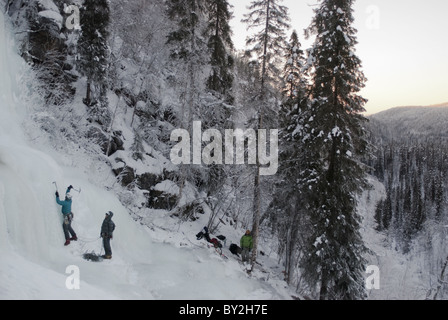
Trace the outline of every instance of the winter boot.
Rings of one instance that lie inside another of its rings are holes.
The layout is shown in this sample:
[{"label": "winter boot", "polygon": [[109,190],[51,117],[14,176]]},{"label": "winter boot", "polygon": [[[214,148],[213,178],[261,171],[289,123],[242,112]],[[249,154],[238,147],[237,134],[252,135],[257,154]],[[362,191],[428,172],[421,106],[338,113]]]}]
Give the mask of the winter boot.
[{"label": "winter boot", "polygon": [[70,244],[70,240],[66,240],[66,243],[65,241],[64,246],[66,246]]},{"label": "winter boot", "polygon": [[102,257],[105,259],[110,259],[113,257],[110,255],[103,255]]},{"label": "winter boot", "polygon": [[73,241],[77,241],[78,239],[76,235],[72,237],[68,240]]}]

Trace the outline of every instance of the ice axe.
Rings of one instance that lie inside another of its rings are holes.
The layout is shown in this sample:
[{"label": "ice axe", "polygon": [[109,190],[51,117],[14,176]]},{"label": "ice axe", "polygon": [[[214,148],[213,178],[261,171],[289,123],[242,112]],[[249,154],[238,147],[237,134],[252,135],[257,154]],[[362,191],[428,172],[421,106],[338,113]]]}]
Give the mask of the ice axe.
[{"label": "ice axe", "polygon": [[73,190],[78,192],[79,194],[81,192],[81,188],[78,189],[72,188]]},{"label": "ice axe", "polygon": [[56,181],[53,181],[54,186],[55,184],[56,190],[58,193],[58,189]]}]

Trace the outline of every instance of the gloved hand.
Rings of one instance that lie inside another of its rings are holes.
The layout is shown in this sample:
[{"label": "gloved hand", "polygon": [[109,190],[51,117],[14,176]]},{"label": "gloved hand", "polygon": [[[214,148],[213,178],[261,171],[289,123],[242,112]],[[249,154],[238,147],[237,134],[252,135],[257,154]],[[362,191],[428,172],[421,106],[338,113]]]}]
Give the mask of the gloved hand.
[{"label": "gloved hand", "polygon": [[59,194],[56,190],[55,194],[57,198],[58,197],[59,199]]},{"label": "gloved hand", "polygon": [[73,186],[71,184],[68,188],[68,190],[74,189],[73,188]]}]

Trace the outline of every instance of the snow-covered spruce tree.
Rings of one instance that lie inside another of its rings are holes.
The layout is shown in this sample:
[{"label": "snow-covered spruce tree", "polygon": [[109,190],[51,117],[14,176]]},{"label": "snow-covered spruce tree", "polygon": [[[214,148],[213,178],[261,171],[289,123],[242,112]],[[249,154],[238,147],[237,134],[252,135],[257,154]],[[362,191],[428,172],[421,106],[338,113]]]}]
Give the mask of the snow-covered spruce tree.
[{"label": "snow-covered spruce tree", "polygon": [[[218,0],[170,0],[168,4],[167,15],[175,27],[174,31],[169,32],[167,42],[171,49],[171,57],[173,61],[173,67],[177,69],[176,76],[176,85],[178,85],[181,108],[181,126],[187,129],[191,126],[193,120],[201,120],[204,126],[210,127],[223,124],[229,116],[228,110],[223,107],[223,102],[234,99],[230,96],[233,79],[231,67],[234,62],[229,52],[233,47],[229,23],[230,15],[228,1]],[[214,96],[207,95],[206,92],[213,92]]]},{"label": "snow-covered spruce tree", "polygon": [[291,284],[297,280],[292,277],[298,265],[298,260],[302,251],[303,241],[306,237],[308,228],[303,200],[300,187],[297,182],[304,163],[306,154],[304,150],[302,141],[297,129],[303,125],[303,110],[307,110],[309,101],[308,94],[309,89],[308,76],[304,68],[306,61],[296,32],[293,31],[287,52],[284,76],[285,82],[283,93],[283,101],[279,113],[279,137],[280,141],[279,160],[279,169],[276,178],[274,197],[269,207],[270,219],[278,238],[279,245],[278,254],[284,259],[285,273],[285,280]]},{"label": "snow-covered spruce tree", "polygon": [[[232,119],[231,120],[233,108],[230,105],[234,104],[233,87],[233,83],[234,77],[233,72],[234,65],[232,33],[231,28],[229,23],[232,16],[231,7],[227,0],[207,0],[206,3],[208,18],[204,36],[208,40],[207,44],[209,57],[210,73],[206,81],[206,94],[202,100],[202,122],[208,128],[218,129],[223,137],[225,129],[233,128]],[[207,171],[207,193],[206,202],[212,213],[209,220],[208,225],[209,229],[213,231],[219,222],[216,218],[219,215],[229,214],[231,208],[234,204],[230,197],[233,191],[229,181],[234,174],[235,168],[232,166],[226,166],[214,163],[209,165],[204,166]]]},{"label": "snow-covered spruce tree", "polygon": [[[207,1],[203,0],[169,0],[167,3],[167,17],[173,22],[174,30],[168,33],[167,42],[171,49],[172,68],[176,69],[176,78],[174,82],[178,93],[180,107],[178,116],[179,126],[191,132],[194,120],[202,120],[207,112],[211,111],[211,115],[206,118],[213,118],[213,110],[206,109],[201,96],[206,90],[206,77],[205,73],[209,66],[209,59],[206,39],[204,37],[208,18]],[[190,164],[180,164],[179,177],[179,192],[178,199],[182,199],[184,189],[189,181],[197,186],[202,185],[207,185],[207,174],[200,164],[188,165]],[[177,209],[188,217],[188,210],[178,207]]]},{"label": "snow-covered spruce tree", "polygon": [[223,96],[226,103],[233,103],[234,99],[231,93],[233,82],[233,75],[232,70],[234,62],[233,56],[229,53],[233,48],[232,34],[229,22],[232,16],[229,4],[227,0],[207,0],[209,15],[209,20],[207,28],[208,42],[208,47],[210,51],[210,62],[212,69],[211,74],[207,80],[207,88],[218,93]]},{"label": "snow-covered spruce tree", "polygon": [[284,0],[260,0],[258,1],[252,1],[250,6],[248,7],[249,13],[244,15],[242,22],[246,23],[248,29],[254,29],[255,33],[247,38],[246,45],[248,48],[247,53],[254,57],[259,63],[261,67],[260,74],[261,83],[260,96],[264,97],[274,92],[266,92],[266,90],[272,90],[271,87],[276,88],[275,84],[279,84],[281,77],[278,76],[281,72],[278,67],[282,62],[287,47],[286,32],[290,26],[288,23],[290,20],[287,7],[278,4]]},{"label": "snow-covered spruce tree", "polygon": [[307,95],[305,91],[307,90],[307,83],[306,74],[304,69],[306,62],[303,51],[296,31],[294,30],[291,35],[288,45],[285,58],[286,62],[284,69],[284,88],[283,93],[287,100],[293,101],[297,99],[299,96],[303,98]]},{"label": "snow-covered spruce tree", "polygon": [[[279,94],[275,91],[281,82],[280,72],[277,67],[285,54],[285,50],[287,46],[285,33],[289,26],[288,21],[290,21],[288,13],[288,8],[279,4],[283,0],[258,0],[252,1],[248,9],[249,13],[244,15],[242,22],[246,23],[248,29],[255,29],[255,33],[246,40],[247,54],[253,56],[260,66],[260,86],[254,100],[256,104],[257,113],[256,130],[266,126],[268,119],[275,119],[277,116],[277,109],[276,100]],[[260,165],[257,157],[256,171],[254,177],[253,225],[252,229],[254,240],[254,246],[252,256],[252,269],[256,262],[260,220],[261,214],[261,192],[260,175],[259,171]]]},{"label": "snow-covered spruce tree", "polygon": [[172,47],[171,52],[171,58],[177,61],[176,67],[183,72],[178,72],[179,76],[185,75],[185,78],[177,79],[180,88],[183,88],[180,94],[181,100],[181,126],[186,129],[190,128],[194,117],[198,115],[200,111],[200,94],[203,90],[204,85],[200,76],[205,64],[209,61],[206,54],[207,50],[206,44],[203,37],[205,16],[207,11],[205,0],[169,0],[167,3],[167,17],[174,22],[177,27],[174,31],[170,32],[167,37],[167,43]]},{"label": "snow-covered spruce tree", "polygon": [[319,299],[362,299],[366,297],[364,281],[365,261],[364,255],[367,251],[360,233],[360,217],[357,211],[357,195],[366,186],[365,169],[359,159],[369,151],[365,128],[366,119],[362,114],[366,100],[358,94],[366,80],[361,68],[361,60],[355,55],[356,31],[353,27],[353,0],[321,0],[319,8],[315,9],[315,16],[307,32],[316,36],[309,61],[313,62],[311,72],[311,108],[306,111],[301,129],[301,135],[308,158],[300,180],[306,199],[306,203],[312,225],[312,234],[306,241],[304,254],[301,262],[304,276],[309,284],[316,287]]},{"label": "snow-covered spruce tree", "polygon": [[[79,73],[87,78],[85,104],[93,108],[88,119],[106,126],[110,123],[111,119],[110,113],[108,107],[106,92],[108,84],[107,81],[107,74],[109,61],[108,30],[110,19],[110,12],[108,0],[85,0],[83,5],[80,10],[80,17],[81,33],[78,42],[77,50],[78,50],[77,66]],[[92,95],[92,88],[95,88],[95,96]]]}]

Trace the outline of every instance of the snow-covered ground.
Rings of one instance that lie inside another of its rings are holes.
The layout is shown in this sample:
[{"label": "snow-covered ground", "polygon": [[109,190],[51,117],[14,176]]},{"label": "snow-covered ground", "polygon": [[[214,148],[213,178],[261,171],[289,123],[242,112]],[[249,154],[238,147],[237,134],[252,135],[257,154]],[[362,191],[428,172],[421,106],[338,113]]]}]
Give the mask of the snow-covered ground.
[{"label": "snow-covered ground", "polygon": [[[40,134],[31,127],[23,129],[23,122],[32,106],[26,105],[20,96],[23,91],[21,77],[28,67],[17,54],[2,12],[0,11],[0,228],[0,299],[156,299],[171,300],[187,299],[191,300],[214,299],[242,300],[246,299],[261,300],[291,299],[291,291],[287,288],[286,283],[270,272],[258,269],[249,276],[228,249],[229,242],[238,242],[240,234],[226,235],[229,241],[223,250],[228,259],[217,254],[213,248],[208,248],[204,240],[198,241],[195,236],[205,224],[206,220],[179,224],[176,219],[164,216],[154,212],[154,227],[149,228],[135,221],[112,192],[101,186],[101,181],[106,180],[102,171],[97,169],[91,159],[76,158],[76,167],[69,164],[74,162],[71,157],[29,139]],[[56,190],[53,182],[57,182],[58,190],[62,195],[69,183],[81,192],[74,191],[73,210],[75,216],[72,225],[78,236],[79,240],[65,247],[62,229],[62,216],[54,195]],[[100,262],[92,262],[82,259],[82,253],[89,252],[103,253],[99,232],[105,213],[110,210],[114,212],[113,220],[117,226],[112,241],[113,259]],[[158,217],[161,225],[157,227]]]},{"label": "snow-covered ground", "polygon": [[[374,178],[370,178],[369,183],[374,187],[369,191],[365,191],[360,200],[359,205],[360,213],[363,218],[363,227],[361,230],[365,243],[372,252],[368,257],[368,265],[378,267],[377,272],[378,277],[376,280],[378,284],[378,288],[372,287],[367,290],[369,300],[421,300],[426,298],[429,283],[424,283],[422,277],[423,273],[420,264],[421,260],[417,259],[414,261],[408,256],[403,255],[396,251],[391,249],[386,236],[379,233],[375,230],[376,223],[374,219],[375,206],[378,201],[386,196],[385,189],[383,185]],[[373,272],[371,271],[365,275],[372,276],[373,282]]]}]

